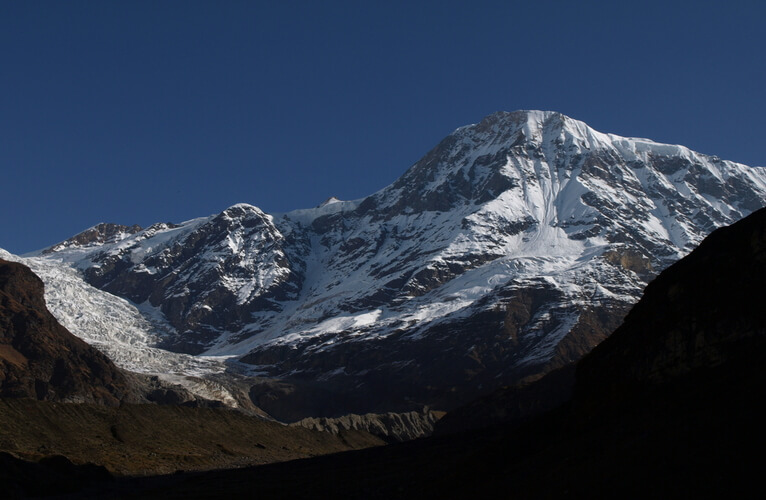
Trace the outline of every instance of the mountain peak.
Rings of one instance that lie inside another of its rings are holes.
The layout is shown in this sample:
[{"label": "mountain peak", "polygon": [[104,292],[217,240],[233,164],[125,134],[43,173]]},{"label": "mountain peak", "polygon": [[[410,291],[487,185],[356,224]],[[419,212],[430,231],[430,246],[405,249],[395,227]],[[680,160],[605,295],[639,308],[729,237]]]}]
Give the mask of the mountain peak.
[{"label": "mountain peak", "polygon": [[328,205],[341,202],[342,200],[334,196],[331,196],[319,205],[318,208],[324,207]]},{"label": "mountain peak", "polygon": [[239,203],[225,209],[222,213],[215,217],[224,220],[233,220],[252,219],[252,218],[265,220],[272,218],[257,207],[246,203]]},{"label": "mountain peak", "polygon": [[498,111],[485,116],[478,124],[487,124],[502,123],[509,124],[513,123],[517,124],[526,123],[543,123],[552,119],[561,120],[568,118],[560,112],[547,110],[516,110],[511,112],[505,111]]},{"label": "mountain peak", "polygon": [[575,143],[590,148],[598,148],[610,142],[610,136],[596,131],[582,121],[576,120],[556,111],[526,110],[518,110],[511,112],[501,111],[493,113],[483,118],[479,123],[459,128],[454,133],[459,136],[470,137],[476,143],[489,143],[501,146],[529,144],[541,144],[552,141]]},{"label": "mountain peak", "polygon": [[458,130],[472,129],[479,133],[484,133],[506,131],[515,132],[521,130],[529,137],[540,131],[547,126],[564,124],[567,121],[575,121],[570,118],[556,111],[527,110],[517,110],[512,112],[502,111],[498,111],[484,117],[479,123],[462,127]]},{"label": "mountain peak", "polygon": [[229,213],[235,213],[256,212],[261,212],[261,210],[257,207],[247,203],[238,203],[231,206],[224,210],[224,212]]},{"label": "mountain peak", "polygon": [[142,227],[137,225],[129,226],[121,225],[113,223],[100,223],[72,237],[47,249],[43,250],[43,254],[54,253],[68,248],[95,246],[107,243],[115,243],[125,238],[142,230]]},{"label": "mountain peak", "polygon": [[[547,225],[564,215],[569,226],[572,215],[596,233],[595,223],[599,213],[608,220],[614,196],[622,198],[628,205],[643,192],[659,202],[668,197],[664,186],[671,184],[683,191],[692,191],[720,198],[737,209],[733,214],[742,214],[758,208],[757,198],[738,199],[725,180],[730,176],[748,178],[745,183],[764,188],[760,173],[749,172],[726,162],[693,152],[683,146],[663,144],[646,139],[622,137],[597,131],[582,122],[555,111],[520,110],[492,113],[476,124],[458,128],[418,161],[396,182],[363,201],[359,206],[362,212],[385,219],[404,214],[451,211],[460,207],[468,215],[488,204],[513,208],[503,211],[512,220],[545,219]],[[677,238],[679,231],[665,227],[658,235],[662,239],[670,239],[681,248],[688,246]],[[649,213],[651,203],[647,202],[642,215],[647,221],[656,216]],[[677,207],[669,206],[659,209],[664,214],[671,214]],[[551,210],[543,210],[545,203],[557,198]],[[701,195],[700,201],[706,208],[712,203]],[[690,204],[689,216],[696,217]],[[640,170],[646,164],[650,170]],[[705,178],[697,185],[699,176]]]}]

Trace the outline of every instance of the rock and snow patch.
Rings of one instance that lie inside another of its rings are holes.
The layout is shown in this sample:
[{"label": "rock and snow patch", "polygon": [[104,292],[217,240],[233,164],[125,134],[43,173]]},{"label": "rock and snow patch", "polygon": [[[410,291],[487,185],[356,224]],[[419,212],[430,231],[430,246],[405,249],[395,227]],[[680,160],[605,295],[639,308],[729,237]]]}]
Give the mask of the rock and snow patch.
[{"label": "rock and snow patch", "polygon": [[0,258],[21,263],[29,267],[44,282],[46,305],[60,323],[72,333],[105,353],[118,367],[134,372],[157,376],[169,382],[182,385],[193,394],[207,399],[223,401],[231,406],[237,406],[233,397],[223,386],[204,383],[197,379],[225,373],[227,357],[195,356],[171,352],[154,347],[162,336],[172,328],[158,316],[142,312],[127,300],[99,290],[85,282],[78,271],[61,261],[39,257],[20,257],[0,249]]}]

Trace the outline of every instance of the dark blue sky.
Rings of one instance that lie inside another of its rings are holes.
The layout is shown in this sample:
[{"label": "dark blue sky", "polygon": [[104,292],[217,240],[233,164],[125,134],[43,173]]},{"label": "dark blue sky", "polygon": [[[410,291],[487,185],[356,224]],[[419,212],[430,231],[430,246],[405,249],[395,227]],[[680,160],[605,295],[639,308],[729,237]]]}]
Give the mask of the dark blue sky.
[{"label": "dark blue sky", "polygon": [[248,202],[270,212],[312,207],[332,195],[345,199],[361,198],[391,183],[450,131],[498,110],[555,109],[605,132],[684,144],[696,150],[752,165],[765,165],[766,67],[766,5],[762,2],[576,2],[572,1],[436,2],[311,2],[0,1],[0,168],[2,181],[0,247],[20,253],[47,246],[101,221],[146,225],[159,221],[181,221],[214,213],[238,202]]}]

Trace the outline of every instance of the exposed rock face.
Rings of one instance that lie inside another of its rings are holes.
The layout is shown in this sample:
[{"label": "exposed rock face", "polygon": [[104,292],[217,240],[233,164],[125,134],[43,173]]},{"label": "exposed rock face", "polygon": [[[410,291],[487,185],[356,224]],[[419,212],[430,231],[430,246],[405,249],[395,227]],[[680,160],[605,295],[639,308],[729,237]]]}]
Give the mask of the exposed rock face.
[{"label": "exposed rock face", "polygon": [[139,225],[128,226],[110,223],[101,223],[68,239],[42,252],[46,254],[53,253],[72,248],[93,247],[97,247],[104,244],[115,243],[125,238],[142,230]]},{"label": "exposed rock face", "polygon": [[[301,267],[299,259],[289,260],[285,252],[286,239],[273,224],[271,217],[249,205],[236,205],[209,219],[196,222],[184,227],[158,223],[114,248],[93,257],[97,264],[84,270],[86,279],[97,287],[124,297],[138,304],[145,303],[160,310],[179,335],[164,335],[160,346],[178,352],[199,353],[226,331],[237,331],[249,322],[253,312],[281,311],[279,302],[296,298],[303,278],[292,269]],[[180,234],[152,252],[153,238],[167,238],[167,232]],[[149,241],[149,250],[141,244]]]},{"label": "exposed rock face", "polygon": [[117,406],[121,400],[135,397],[129,382],[120,370],[104,355],[70,333],[58,323],[45,306],[42,281],[23,265],[0,260],[0,397],[28,397],[33,399],[98,403]]},{"label": "exposed rock face", "polygon": [[[107,244],[54,250],[43,258],[73,263],[94,286],[133,301],[156,327],[157,346],[194,354],[236,356],[259,376],[281,379],[290,390],[251,391],[276,417],[291,420],[305,416],[411,410],[427,405],[448,410],[476,396],[576,361],[617,327],[650,278],[695,247],[713,229],[730,223],[766,204],[766,175],[763,171],[669,145],[599,133],[583,123],[554,112],[521,111],[491,115],[477,124],[457,129],[393,184],[360,201],[325,203],[318,207],[273,216],[247,205],[235,205],[222,213],[175,226],[156,225]],[[322,401],[306,395],[318,391],[331,397]]]},{"label": "exposed rock face", "polygon": [[404,413],[369,414],[361,415],[352,414],[336,418],[309,418],[303,419],[291,425],[305,427],[310,429],[338,434],[343,430],[362,430],[390,442],[401,442],[431,435],[434,424],[438,419],[437,414],[427,409],[420,411],[415,411]]}]

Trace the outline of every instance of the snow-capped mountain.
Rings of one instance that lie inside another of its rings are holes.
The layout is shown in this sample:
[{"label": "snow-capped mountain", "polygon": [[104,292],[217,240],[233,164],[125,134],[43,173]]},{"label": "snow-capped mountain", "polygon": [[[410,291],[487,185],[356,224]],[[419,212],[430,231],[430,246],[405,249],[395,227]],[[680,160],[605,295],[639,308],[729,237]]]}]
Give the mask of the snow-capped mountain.
[{"label": "snow-capped mountain", "polygon": [[579,358],[617,327],[650,278],[695,247],[712,229],[732,223],[766,204],[766,172],[674,146],[597,132],[583,123],[554,112],[522,111],[492,114],[477,124],[457,129],[390,186],[356,202],[331,199],[316,208],[269,215],[250,205],[238,204],[216,215],[179,224],[156,224],[146,229],[102,224],[27,259],[46,265],[73,267],[91,286],[128,300],[144,322],[143,344],[192,355],[237,357],[255,373],[284,381],[280,384],[255,384],[250,393],[256,404],[286,418],[358,412],[409,410],[424,403],[449,408],[476,394]]}]

